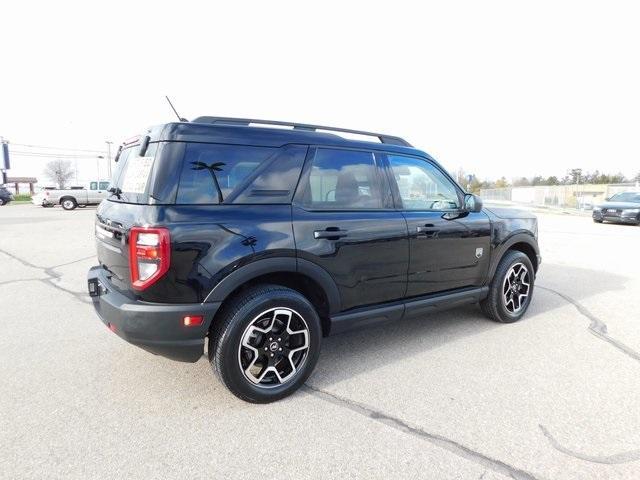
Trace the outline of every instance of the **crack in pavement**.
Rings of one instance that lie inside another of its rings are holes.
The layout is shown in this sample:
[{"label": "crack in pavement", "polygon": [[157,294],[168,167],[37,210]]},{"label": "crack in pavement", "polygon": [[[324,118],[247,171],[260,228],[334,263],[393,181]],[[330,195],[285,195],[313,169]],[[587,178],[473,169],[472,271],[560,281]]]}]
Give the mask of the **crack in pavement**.
[{"label": "crack in pavement", "polygon": [[519,480],[536,480],[535,475],[483,454],[443,436],[427,432],[416,426],[410,425],[404,421],[376,410],[368,406],[326,391],[305,382],[303,389],[320,399],[341,407],[346,408],[361,415],[384,424],[392,428],[419,438],[448,451],[460,457],[473,462],[500,474]]},{"label": "crack in pavement", "polygon": [[637,361],[640,361],[640,353],[621,342],[613,338],[608,334],[608,330],[606,324],[598,318],[579,302],[568,296],[567,295],[553,289],[539,285],[535,287],[555,294],[574,306],[583,316],[590,320],[590,323],[588,329],[590,333],[613,346],[630,357]]},{"label": "crack in pavement", "polygon": [[[636,361],[640,361],[640,353],[629,347],[623,343],[611,337],[608,333],[607,325],[587,309],[584,305],[565,294],[550,288],[536,285],[536,287],[557,295],[572,305],[585,317],[590,321],[588,331],[598,338],[610,344]],[[584,454],[573,451],[561,445],[541,423],[539,427],[546,438],[555,449],[565,454],[575,458],[595,463],[610,464],[617,464],[630,462],[640,460],[640,450],[629,451],[605,456],[597,456]]]},{"label": "crack in pavement", "polygon": [[539,427],[544,435],[549,441],[554,448],[563,453],[570,456],[593,463],[608,464],[610,465],[626,463],[640,460],[640,450],[635,450],[602,456],[591,455],[585,454],[571,450],[561,445],[543,425],[539,423]]},{"label": "crack in pavement", "polygon": [[94,255],[49,267],[44,267],[36,265],[0,248],[0,253],[1,253],[15,260],[25,266],[31,268],[40,270],[49,278],[35,279],[13,280],[0,283],[2,285],[25,281],[38,281],[44,284],[52,287],[69,294],[79,301],[86,304],[91,304],[92,302],[87,294],[76,292],[58,285],[56,281],[62,278],[62,274],[55,271],[54,269],[73,264],[96,257]]}]

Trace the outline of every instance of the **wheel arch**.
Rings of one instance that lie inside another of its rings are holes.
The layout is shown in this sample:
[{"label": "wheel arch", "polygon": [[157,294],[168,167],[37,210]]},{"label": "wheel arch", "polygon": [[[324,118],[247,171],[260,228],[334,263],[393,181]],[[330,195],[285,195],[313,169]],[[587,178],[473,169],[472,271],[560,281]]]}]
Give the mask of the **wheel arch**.
[{"label": "wheel arch", "polygon": [[328,335],[330,327],[330,316],[340,310],[340,298],[337,286],[326,270],[311,262],[293,257],[283,257],[258,260],[244,266],[225,277],[222,281],[215,286],[206,298],[204,302],[221,302],[220,312],[224,303],[244,290],[258,284],[272,284],[284,286],[302,294],[313,304],[320,317],[324,335]]},{"label": "wheel arch", "polygon": [[486,284],[491,282],[495,274],[498,265],[501,260],[508,251],[519,251],[527,255],[531,262],[534,268],[534,271],[537,273],[539,266],[539,249],[535,238],[529,233],[519,233],[510,237],[494,249],[494,253],[491,264],[489,273]]},{"label": "wheel arch", "polygon": [[70,195],[65,195],[61,197],[60,197],[58,201],[58,204],[62,205],[63,201],[68,199],[72,200],[77,204],[78,204],[77,200],[74,196]]}]

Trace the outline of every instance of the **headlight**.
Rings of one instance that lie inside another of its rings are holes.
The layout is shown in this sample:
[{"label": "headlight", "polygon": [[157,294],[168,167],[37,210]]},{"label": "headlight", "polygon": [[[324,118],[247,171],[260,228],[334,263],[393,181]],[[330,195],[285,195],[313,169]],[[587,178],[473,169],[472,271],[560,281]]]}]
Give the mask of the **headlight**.
[{"label": "headlight", "polygon": [[623,213],[632,215],[639,214],[640,214],[640,208],[635,208],[637,209],[627,209],[623,210]]}]

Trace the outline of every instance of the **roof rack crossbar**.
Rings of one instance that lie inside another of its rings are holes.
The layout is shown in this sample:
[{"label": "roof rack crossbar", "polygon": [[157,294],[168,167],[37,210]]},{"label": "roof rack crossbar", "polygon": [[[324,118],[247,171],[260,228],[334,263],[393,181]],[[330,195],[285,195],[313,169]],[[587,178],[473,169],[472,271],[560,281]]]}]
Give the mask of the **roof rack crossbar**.
[{"label": "roof rack crossbar", "polygon": [[194,123],[202,123],[219,124],[249,126],[251,124],[267,125],[286,126],[291,127],[296,130],[316,131],[318,130],[334,132],[338,132],[375,137],[382,143],[410,147],[412,146],[408,142],[400,137],[377,133],[341,128],[291,122],[241,118],[225,117],[202,116],[193,120]]}]

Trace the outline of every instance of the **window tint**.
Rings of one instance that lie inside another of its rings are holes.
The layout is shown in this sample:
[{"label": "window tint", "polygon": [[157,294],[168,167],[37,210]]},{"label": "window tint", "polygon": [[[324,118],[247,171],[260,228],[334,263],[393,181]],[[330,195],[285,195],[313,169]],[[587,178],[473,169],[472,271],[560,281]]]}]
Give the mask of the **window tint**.
[{"label": "window tint", "polygon": [[426,161],[417,158],[394,155],[387,156],[399,190],[404,209],[411,210],[450,210],[460,208],[460,200],[454,184],[440,171],[433,165]]},{"label": "window tint", "polygon": [[277,150],[273,148],[191,143],[186,146],[176,202],[180,204],[217,204],[221,193],[223,200],[231,196],[234,189],[238,186],[268,158]]},{"label": "window tint", "polygon": [[374,155],[370,152],[324,149],[317,149],[309,174],[308,182],[304,196],[303,202],[308,208],[323,209],[361,209],[382,208],[382,202]]}]

